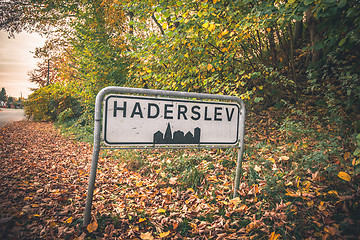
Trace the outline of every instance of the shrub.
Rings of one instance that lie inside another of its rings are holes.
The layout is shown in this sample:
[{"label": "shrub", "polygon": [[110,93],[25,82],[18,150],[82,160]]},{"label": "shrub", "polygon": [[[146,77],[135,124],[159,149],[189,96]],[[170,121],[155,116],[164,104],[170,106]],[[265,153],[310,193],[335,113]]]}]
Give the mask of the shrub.
[{"label": "shrub", "polygon": [[59,121],[63,122],[69,119],[78,117],[80,114],[80,105],[78,99],[73,91],[66,85],[57,83],[52,85],[40,88],[30,95],[28,99],[25,103],[25,112],[28,117],[36,121]]}]

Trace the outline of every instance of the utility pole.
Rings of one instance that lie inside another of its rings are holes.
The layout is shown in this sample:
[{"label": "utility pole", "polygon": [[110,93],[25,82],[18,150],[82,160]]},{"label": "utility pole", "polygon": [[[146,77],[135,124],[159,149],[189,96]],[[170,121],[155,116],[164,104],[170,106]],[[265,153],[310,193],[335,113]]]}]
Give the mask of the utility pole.
[{"label": "utility pole", "polygon": [[48,59],[48,63],[47,76],[47,82],[46,86],[50,85],[49,84],[49,78],[50,64],[50,59]]}]

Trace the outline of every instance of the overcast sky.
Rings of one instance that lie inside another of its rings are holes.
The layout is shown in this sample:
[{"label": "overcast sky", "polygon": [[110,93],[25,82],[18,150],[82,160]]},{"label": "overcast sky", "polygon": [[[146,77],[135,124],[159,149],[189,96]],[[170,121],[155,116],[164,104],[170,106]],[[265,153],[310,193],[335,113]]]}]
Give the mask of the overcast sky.
[{"label": "overcast sky", "polygon": [[35,34],[20,33],[15,36],[15,38],[8,39],[8,33],[0,31],[0,90],[4,87],[8,96],[16,97],[20,97],[21,95],[26,98],[31,92],[29,88],[33,88],[37,86],[30,82],[29,79],[28,72],[35,68],[37,60],[33,58],[33,55],[30,51],[34,52],[36,47],[42,47],[45,41],[39,35]]}]

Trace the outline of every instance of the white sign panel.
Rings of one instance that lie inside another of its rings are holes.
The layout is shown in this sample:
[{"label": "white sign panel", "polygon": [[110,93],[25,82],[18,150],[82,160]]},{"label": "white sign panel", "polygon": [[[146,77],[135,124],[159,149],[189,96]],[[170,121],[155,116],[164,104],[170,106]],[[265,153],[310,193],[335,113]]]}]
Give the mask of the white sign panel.
[{"label": "white sign panel", "polygon": [[239,124],[240,106],[234,103],[207,101],[197,101],[178,99],[122,95],[108,95],[105,99],[104,105],[103,136],[106,145],[142,145],[146,146],[163,145],[234,145],[238,143],[239,139]]}]

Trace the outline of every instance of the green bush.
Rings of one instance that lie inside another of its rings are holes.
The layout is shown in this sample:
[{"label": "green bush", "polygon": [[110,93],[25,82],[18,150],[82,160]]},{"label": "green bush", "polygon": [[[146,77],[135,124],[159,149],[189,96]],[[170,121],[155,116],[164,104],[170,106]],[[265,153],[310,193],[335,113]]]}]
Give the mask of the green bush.
[{"label": "green bush", "polygon": [[62,84],[57,83],[52,85],[40,88],[30,95],[28,99],[25,103],[25,112],[28,117],[36,121],[56,121],[63,122],[69,119],[75,118],[79,116],[81,111],[80,106],[78,99],[75,94],[70,87]]}]

